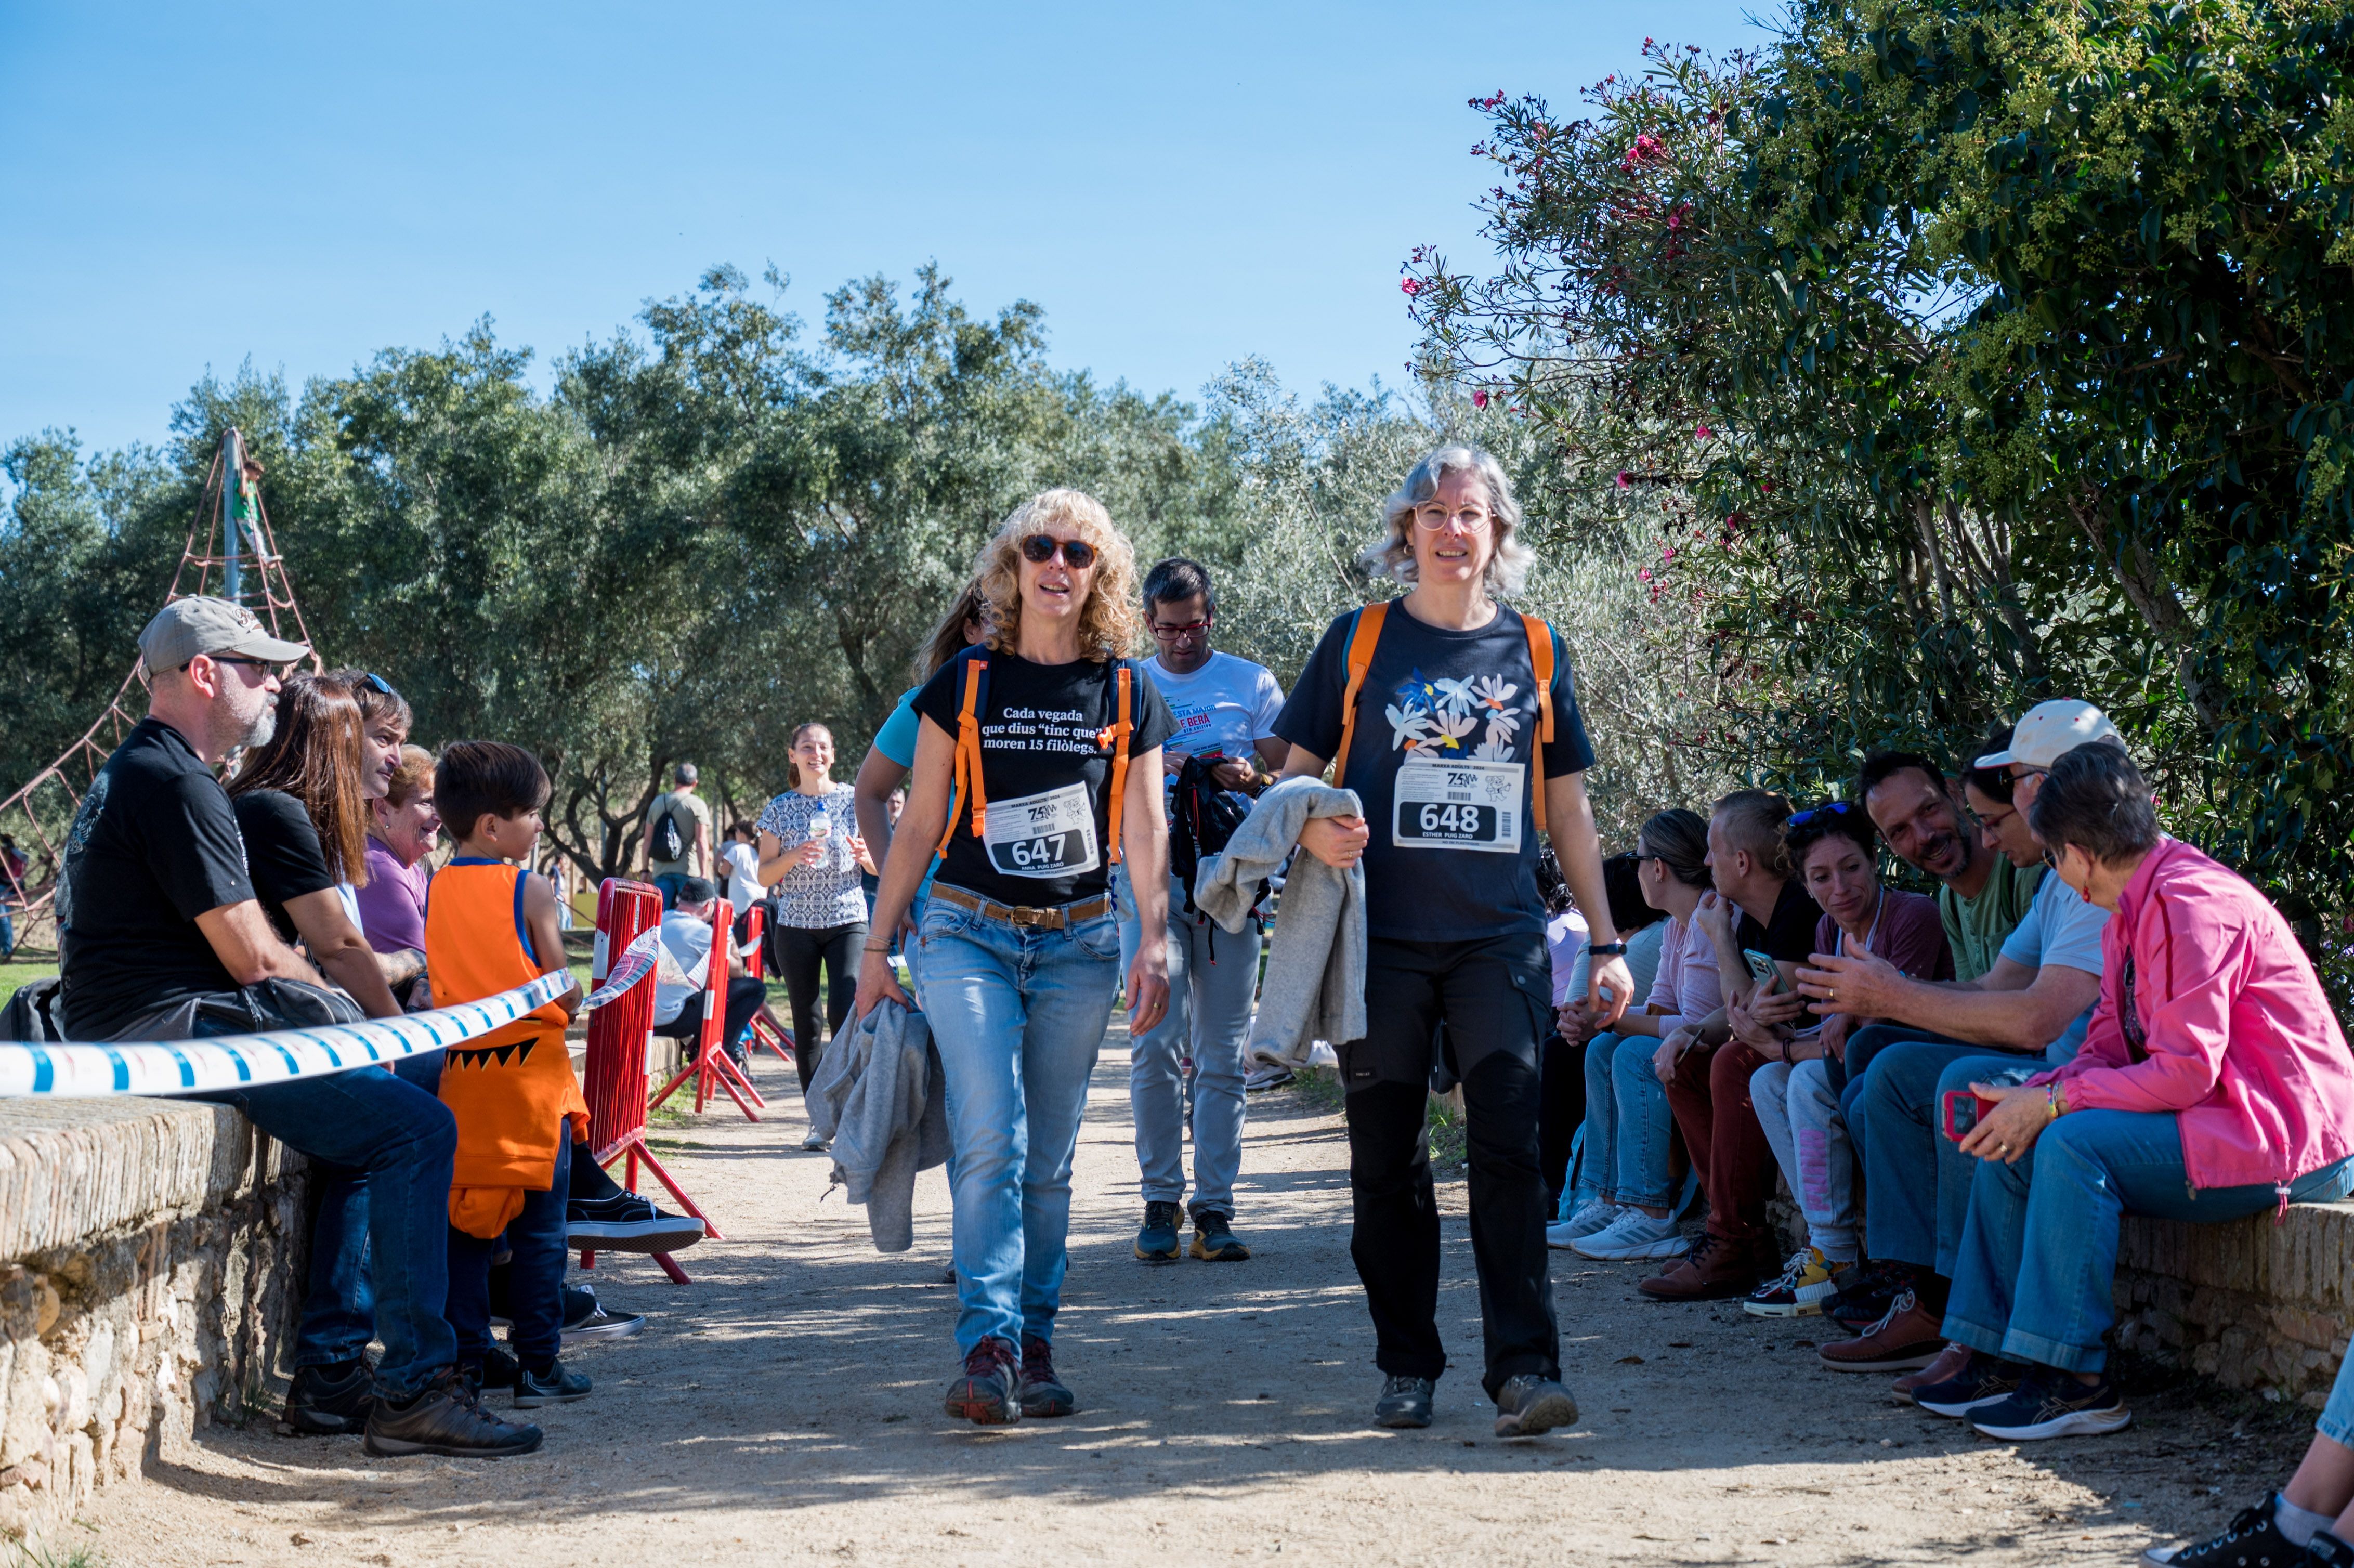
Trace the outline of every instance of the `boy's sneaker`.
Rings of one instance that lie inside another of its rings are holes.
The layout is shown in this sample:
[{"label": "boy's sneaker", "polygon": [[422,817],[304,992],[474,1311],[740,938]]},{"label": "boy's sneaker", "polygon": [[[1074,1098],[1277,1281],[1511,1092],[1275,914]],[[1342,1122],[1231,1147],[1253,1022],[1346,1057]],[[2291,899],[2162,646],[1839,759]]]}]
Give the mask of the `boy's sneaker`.
[{"label": "boy's sneaker", "polygon": [[1072,1391],[1059,1380],[1053,1364],[1051,1344],[1034,1336],[1024,1335],[1018,1383],[1021,1413],[1026,1418],[1052,1419],[1073,1414],[1076,1404]]},{"label": "boy's sneaker", "polygon": [[545,1373],[535,1373],[527,1368],[519,1368],[513,1402],[515,1408],[535,1408],[550,1404],[572,1403],[587,1398],[591,1392],[591,1381],[587,1374],[565,1369],[559,1359]]},{"label": "boy's sneaker", "polygon": [[486,1351],[480,1367],[467,1367],[465,1371],[470,1381],[476,1389],[510,1390],[516,1387],[521,1374],[521,1367],[516,1358],[494,1343]]},{"label": "boy's sneaker", "polygon": [[991,1335],[981,1340],[965,1357],[961,1372],[950,1383],[945,1402],[946,1413],[952,1417],[970,1420],[982,1425],[1017,1423],[1023,1414],[1018,1361],[1011,1343]]},{"label": "boy's sneaker", "polygon": [[2031,1370],[2018,1390],[2000,1401],[1971,1411],[1967,1418],[1978,1432],[2002,1441],[2031,1441],[2073,1436],[2098,1435],[2118,1431],[2131,1424],[2131,1414],[2105,1373],[2094,1385],[2084,1385],[2068,1373],[2038,1367]]},{"label": "boy's sneaker", "polygon": [[1498,1437],[1532,1436],[1577,1422],[1579,1410],[1573,1396],[1561,1383],[1531,1374],[1520,1374],[1508,1378],[1496,1394],[1497,1415],[1493,1431]]},{"label": "boy's sneaker", "polygon": [[364,1444],[366,1453],[379,1457],[428,1454],[454,1457],[500,1457],[531,1453],[541,1446],[544,1436],[537,1425],[507,1423],[482,1409],[478,1393],[452,1367],[444,1371],[410,1400],[398,1404],[379,1400],[369,1414]]},{"label": "boy's sneaker", "polygon": [[1855,1266],[1851,1263],[1832,1264],[1812,1245],[1803,1246],[1790,1257],[1779,1277],[1761,1285],[1744,1301],[1746,1314],[1769,1318],[1785,1318],[1820,1314],[1823,1302],[1838,1292],[1841,1277]]},{"label": "boy's sneaker", "polygon": [[300,1368],[295,1372],[284,1404],[282,1420],[294,1433],[315,1436],[348,1435],[364,1431],[374,1403],[374,1372],[364,1358],[345,1362]]},{"label": "boy's sneaker", "polygon": [[1555,1249],[1567,1249],[1576,1241],[1597,1234],[1614,1223],[1622,1213],[1634,1212],[1597,1198],[1584,1204],[1566,1219],[1549,1223],[1546,1228],[1547,1246]]},{"label": "boy's sneaker", "polygon": [[1431,1425],[1435,1381],[1431,1379],[1395,1375],[1388,1376],[1373,1409],[1373,1425],[1393,1429],[1420,1429]]},{"label": "boy's sneaker", "polygon": [[1712,1234],[1706,1234],[1683,1260],[1653,1277],[1638,1281],[1638,1290],[1655,1299],[1687,1301],[1726,1298],[1745,1296],[1755,1287],[1759,1271],[1747,1245]]},{"label": "boy's sneaker", "polygon": [[2138,1559],[2144,1568],[2304,1568],[2306,1551],[2289,1542],[2277,1526],[2278,1494],[2270,1492],[2257,1503],[2241,1510],[2223,1531],[2209,1539],[2185,1545],[2148,1549]]},{"label": "boy's sneaker", "polygon": [[587,1341],[616,1339],[632,1336],[642,1330],[647,1320],[642,1314],[615,1313],[603,1308],[589,1287],[567,1287],[564,1290],[565,1319],[561,1333],[561,1342],[566,1345]]},{"label": "boy's sneaker", "polygon": [[1250,1258],[1250,1249],[1232,1232],[1229,1216],[1217,1211],[1199,1211],[1193,1213],[1194,1236],[1190,1250],[1193,1258],[1203,1261],[1242,1261]]},{"label": "boy's sneaker", "polygon": [[1150,1201],[1146,1203],[1144,1219],[1134,1245],[1135,1255],[1142,1262],[1175,1262],[1180,1256],[1180,1205],[1173,1202]]},{"label": "boy's sneaker", "polygon": [[1972,1354],[1959,1372],[1943,1381],[1914,1388],[1913,1400],[1920,1407],[1940,1415],[1956,1419],[2004,1400],[2020,1388],[2027,1374],[2025,1367],[1995,1356]]},{"label": "boy's sneaker", "polygon": [[1897,1295],[1914,1288],[1914,1270],[1909,1266],[1891,1260],[1865,1260],[1841,1277],[1839,1290],[1823,1303],[1823,1315],[1858,1330],[1885,1316]]},{"label": "boy's sneaker", "polygon": [[1632,1208],[1625,1208],[1608,1225],[1590,1235],[1571,1241],[1569,1249],[1581,1256],[1599,1261],[1645,1261],[1681,1256],[1691,1248],[1672,1218],[1655,1218]]},{"label": "boy's sneaker", "polygon": [[1931,1365],[1946,1349],[1941,1319],[1920,1306],[1913,1290],[1905,1289],[1894,1300],[1884,1316],[1854,1339],[1822,1346],[1818,1358],[1831,1370],[1856,1372],[1903,1371]]},{"label": "boy's sneaker", "polygon": [[572,1199],[567,1205],[567,1245],[573,1249],[666,1253],[680,1251],[704,1239],[706,1231],[701,1219],[666,1214],[648,1200],[633,1192],[622,1192],[600,1199]]}]

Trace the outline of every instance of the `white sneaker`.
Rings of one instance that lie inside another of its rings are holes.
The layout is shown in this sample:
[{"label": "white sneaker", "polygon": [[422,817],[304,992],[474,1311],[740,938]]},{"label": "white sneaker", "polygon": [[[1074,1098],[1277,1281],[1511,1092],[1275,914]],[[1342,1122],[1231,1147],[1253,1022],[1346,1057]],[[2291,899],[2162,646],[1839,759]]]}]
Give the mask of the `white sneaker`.
[{"label": "white sneaker", "polygon": [[1549,1223],[1545,1230],[1548,1246],[1554,1249],[1567,1249],[1575,1241],[1596,1234],[1606,1228],[1626,1211],[1618,1205],[1596,1198],[1583,1205],[1567,1219]]},{"label": "white sneaker", "polygon": [[1679,1256],[1689,1250],[1689,1245],[1671,1218],[1654,1218],[1632,1207],[1624,1209],[1609,1226],[1592,1235],[1573,1242],[1570,1248],[1581,1256],[1599,1261],[1631,1261],[1662,1259]]}]

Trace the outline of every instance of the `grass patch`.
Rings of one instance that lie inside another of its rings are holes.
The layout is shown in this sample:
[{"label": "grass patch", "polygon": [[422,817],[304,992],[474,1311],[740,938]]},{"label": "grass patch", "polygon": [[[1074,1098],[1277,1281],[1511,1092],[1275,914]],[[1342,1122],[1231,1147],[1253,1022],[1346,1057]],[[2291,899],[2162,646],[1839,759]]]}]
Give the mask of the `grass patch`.
[{"label": "grass patch", "polygon": [[0,965],[0,1007],[5,1007],[12,995],[20,986],[33,980],[56,975],[59,971],[54,956],[37,956],[27,951]]},{"label": "grass patch", "polygon": [[66,1547],[18,1542],[12,1544],[7,1568],[104,1568],[103,1560],[93,1548],[87,1545]]},{"label": "grass patch", "polygon": [[1445,1097],[1434,1095],[1427,1097],[1426,1126],[1430,1161],[1435,1172],[1441,1175],[1458,1172],[1466,1163],[1468,1133],[1466,1113],[1458,1094]]},{"label": "grass patch", "polygon": [[680,1107],[681,1096],[691,1096],[691,1086],[683,1086],[670,1099],[660,1105],[650,1105],[647,1118],[649,1128],[678,1128],[693,1125],[693,1113]]},{"label": "grass patch", "polygon": [[1336,1069],[1312,1065],[1297,1070],[1287,1090],[1299,1102],[1314,1111],[1324,1114],[1340,1114],[1343,1108],[1344,1094],[1339,1083]]}]

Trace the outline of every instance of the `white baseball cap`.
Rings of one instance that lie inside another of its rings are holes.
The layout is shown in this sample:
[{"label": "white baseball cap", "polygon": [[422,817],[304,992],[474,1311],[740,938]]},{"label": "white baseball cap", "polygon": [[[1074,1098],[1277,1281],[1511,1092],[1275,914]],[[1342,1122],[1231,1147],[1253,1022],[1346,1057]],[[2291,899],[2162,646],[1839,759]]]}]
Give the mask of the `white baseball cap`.
[{"label": "white baseball cap", "polygon": [[2009,748],[1978,758],[1973,766],[1982,770],[2017,765],[2049,769],[2062,754],[2084,745],[2105,740],[2124,749],[2124,739],[2115,727],[2097,707],[2077,699],[2058,699],[2036,705],[2016,724]]}]

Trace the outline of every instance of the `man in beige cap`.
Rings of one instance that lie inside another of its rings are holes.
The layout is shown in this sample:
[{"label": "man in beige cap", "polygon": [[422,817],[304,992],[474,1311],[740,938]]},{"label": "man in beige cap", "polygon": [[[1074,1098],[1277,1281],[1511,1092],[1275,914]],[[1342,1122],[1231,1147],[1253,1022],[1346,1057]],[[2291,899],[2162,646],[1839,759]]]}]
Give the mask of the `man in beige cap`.
[{"label": "man in beige cap", "polygon": [[[61,979],[52,1019],[71,1040],[168,1040],[358,1022],[361,1011],[273,932],[255,895],[235,814],[213,770],[232,750],[268,739],[282,671],[310,649],[271,636],[248,610],[223,599],[191,597],[166,606],[139,638],[151,687],[151,711],[107,759],[80,804],[69,836],[58,895]],[[344,1293],[353,1270],[311,1293],[297,1335],[297,1375],[285,1414],[298,1431],[365,1433],[369,1454],[479,1456],[527,1452],[540,1445],[540,1429],[494,1418],[455,1369],[455,1338],[445,1319],[447,1210],[456,1133],[451,1113],[435,1096],[377,1067],[364,1067],[201,1097],[242,1109],[256,1127],[319,1161],[366,1176],[376,1330],[386,1347],[382,1361],[326,1363],[305,1356],[325,1327],[369,1309]]]}]

